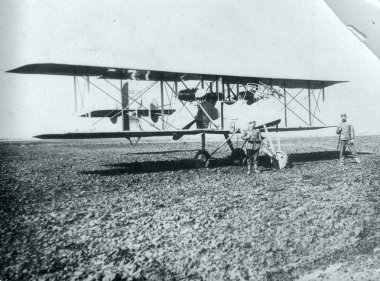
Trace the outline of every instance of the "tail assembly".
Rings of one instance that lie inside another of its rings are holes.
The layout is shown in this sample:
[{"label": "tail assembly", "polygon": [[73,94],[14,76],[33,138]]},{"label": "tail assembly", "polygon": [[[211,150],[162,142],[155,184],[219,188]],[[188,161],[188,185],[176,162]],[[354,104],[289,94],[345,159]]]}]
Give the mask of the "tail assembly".
[{"label": "tail assembly", "polygon": [[97,110],[87,113],[81,115],[80,117],[102,118],[110,118],[110,120],[114,125],[117,121],[117,118],[121,116],[122,118],[122,130],[125,131],[129,131],[130,129],[130,119],[129,112],[132,111],[128,108],[129,106],[129,97],[128,82],[126,82],[123,86],[121,92],[121,96],[122,110],[118,109],[104,110]]},{"label": "tail assembly", "polygon": [[[157,102],[154,98],[150,104],[150,108],[145,108],[142,104],[142,100],[138,102],[139,106],[138,109],[129,109],[129,94],[128,81],[123,86],[121,92],[121,97],[122,109],[111,109],[97,110],[87,113],[81,115],[81,117],[102,118],[110,118],[110,121],[115,124],[117,121],[118,117],[122,116],[122,131],[131,131],[131,120],[133,125],[137,122],[144,117],[149,117],[155,124],[158,120],[162,113],[158,107]],[[164,115],[170,115],[174,113],[176,109],[164,109]]]}]

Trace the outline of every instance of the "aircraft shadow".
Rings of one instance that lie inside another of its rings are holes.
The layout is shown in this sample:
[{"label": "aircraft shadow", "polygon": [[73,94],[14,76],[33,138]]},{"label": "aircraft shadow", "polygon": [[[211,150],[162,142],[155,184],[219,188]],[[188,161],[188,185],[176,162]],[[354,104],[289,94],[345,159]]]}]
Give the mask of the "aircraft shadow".
[{"label": "aircraft shadow", "polygon": [[189,150],[177,150],[161,151],[145,152],[129,152],[124,154],[128,155],[130,154],[139,155],[148,155],[153,154],[151,155],[160,154],[166,154],[182,152],[192,152],[200,150],[198,149],[193,149]]},{"label": "aircraft shadow", "polygon": [[[178,160],[152,161],[122,163],[105,165],[108,169],[101,169],[89,171],[82,171],[78,173],[87,175],[114,176],[125,174],[133,174],[150,173],[174,171],[185,170],[204,169],[204,165],[198,165],[200,164],[197,160],[191,159],[182,159]],[[293,168],[293,164],[307,162],[330,160],[339,159],[339,151],[318,151],[320,152],[299,153],[289,154],[289,168]],[[211,159],[209,168],[213,169],[221,167],[236,166],[229,158],[219,158],[217,159]],[[259,156],[259,166],[263,168],[266,171],[274,169],[268,156]],[[359,152],[358,155],[367,155],[372,153]],[[350,153],[347,157],[351,157]]]},{"label": "aircraft shadow", "polygon": [[[103,176],[109,176],[125,174],[131,174],[150,173],[161,172],[174,171],[185,170],[204,169],[204,165],[198,165],[200,164],[197,160],[193,159],[181,159],[179,160],[155,161],[134,162],[130,163],[125,163],[105,165],[105,166],[111,168],[106,170],[82,171],[79,173],[84,174],[95,174]],[[214,159],[210,161],[210,168],[224,167],[232,165],[231,161],[227,158],[220,159]]]}]

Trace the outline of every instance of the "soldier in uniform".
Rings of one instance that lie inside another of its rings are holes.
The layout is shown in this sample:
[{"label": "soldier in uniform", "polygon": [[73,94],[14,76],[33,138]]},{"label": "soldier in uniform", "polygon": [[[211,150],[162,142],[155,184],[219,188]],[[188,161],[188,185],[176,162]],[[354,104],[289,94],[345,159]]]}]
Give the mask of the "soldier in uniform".
[{"label": "soldier in uniform", "polygon": [[350,151],[354,157],[354,158],[357,163],[360,163],[360,159],[357,154],[355,150],[354,143],[355,134],[353,125],[347,122],[347,115],[345,114],[341,114],[342,123],[337,127],[336,133],[341,136],[339,136],[340,161],[340,165],[344,165],[344,161],[345,157],[344,155],[346,148],[347,147]]},{"label": "soldier in uniform", "polygon": [[248,170],[247,174],[251,174],[252,164],[254,165],[254,169],[255,173],[259,173],[258,166],[258,157],[261,144],[262,140],[261,134],[259,129],[256,128],[256,123],[257,122],[253,121],[249,123],[249,125],[248,129],[244,131],[242,137],[240,137],[244,140],[247,140],[246,147],[246,154],[247,158]]}]

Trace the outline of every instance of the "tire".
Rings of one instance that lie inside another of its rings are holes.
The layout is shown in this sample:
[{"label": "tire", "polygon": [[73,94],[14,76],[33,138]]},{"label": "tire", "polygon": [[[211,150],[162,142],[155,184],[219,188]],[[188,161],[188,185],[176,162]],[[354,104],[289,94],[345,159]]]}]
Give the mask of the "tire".
[{"label": "tire", "polygon": [[235,148],[231,153],[231,160],[232,160],[234,164],[240,165],[245,158],[245,153],[243,149],[239,148]]},{"label": "tire", "polygon": [[196,154],[194,158],[196,161],[196,166],[199,167],[205,167],[205,166],[207,162],[210,158],[210,157],[209,153],[205,150],[199,150]]},{"label": "tire", "polygon": [[274,158],[273,162],[273,166],[277,169],[282,169],[286,167],[288,163],[288,158],[287,154],[283,151],[277,151],[276,153],[277,159],[275,160]]}]

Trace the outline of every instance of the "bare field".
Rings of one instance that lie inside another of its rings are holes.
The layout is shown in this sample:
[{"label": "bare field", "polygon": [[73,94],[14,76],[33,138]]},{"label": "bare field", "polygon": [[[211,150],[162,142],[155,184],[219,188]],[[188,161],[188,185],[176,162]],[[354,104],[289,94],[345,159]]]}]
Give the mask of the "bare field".
[{"label": "bare field", "polygon": [[[345,167],[338,167],[337,138],[289,139],[282,141],[283,149],[290,154],[291,167],[274,171],[262,157],[262,174],[246,176],[246,166],[234,166],[228,161],[229,152],[225,150],[216,155],[209,168],[196,168],[193,159],[200,143],[143,143],[133,149],[123,140],[0,143],[1,171],[0,217],[0,280],[323,280],[380,280],[380,155],[379,136],[357,137],[356,146],[363,164],[355,164],[352,158],[347,158]],[[208,143],[207,149],[210,153],[219,143]]]}]

